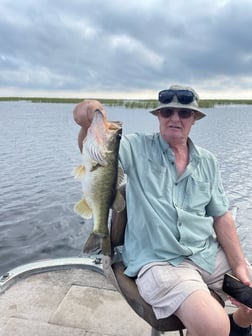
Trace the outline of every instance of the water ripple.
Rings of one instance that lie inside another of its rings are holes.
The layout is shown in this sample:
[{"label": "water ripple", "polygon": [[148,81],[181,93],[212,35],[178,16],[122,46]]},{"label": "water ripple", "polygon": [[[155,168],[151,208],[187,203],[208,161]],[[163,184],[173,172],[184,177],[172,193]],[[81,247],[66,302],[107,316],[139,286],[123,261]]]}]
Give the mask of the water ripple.
[{"label": "water ripple", "polygon": [[[0,273],[20,264],[42,258],[58,257],[80,255],[83,245],[92,227],[92,221],[84,221],[74,213],[73,206],[81,197],[81,188],[71,175],[73,168],[80,163],[80,156],[77,145],[78,126],[72,121],[72,111],[74,106],[69,104],[54,104],[8,103],[0,102],[1,129],[0,138],[1,163],[0,196]],[[218,108],[206,110],[208,117],[203,119],[194,126],[192,136],[196,143],[214,152],[219,159],[225,187],[230,201],[230,205],[239,207],[237,219],[237,226],[243,247],[252,262],[252,230],[250,225],[252,218],[252,187],[251,183],[252,151],[252,107],[240,107]],[[139,131],[151,132],[159,130],[157,120],[149,113],[144,110],[130,110],[121,108],[108,108],[109,119],[114,120],[119,120],[123,122],[124,133]]]}]

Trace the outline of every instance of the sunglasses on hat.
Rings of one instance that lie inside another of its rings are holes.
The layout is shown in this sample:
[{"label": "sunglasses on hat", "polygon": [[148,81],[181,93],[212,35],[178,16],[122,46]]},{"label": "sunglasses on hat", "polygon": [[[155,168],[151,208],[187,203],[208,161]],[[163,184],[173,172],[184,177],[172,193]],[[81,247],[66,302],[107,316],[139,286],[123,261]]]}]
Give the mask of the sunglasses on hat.
[{"label": "sunglasses on hat", "polygon": [[167,89],[159,92],[159,102],[165,104],[171,103],[175,95],[176,96],[179,103],[184,104],[188,104],[192,103],[195,98],[197,101],[197,98],[193,92],[189,90],[179,90]]}]

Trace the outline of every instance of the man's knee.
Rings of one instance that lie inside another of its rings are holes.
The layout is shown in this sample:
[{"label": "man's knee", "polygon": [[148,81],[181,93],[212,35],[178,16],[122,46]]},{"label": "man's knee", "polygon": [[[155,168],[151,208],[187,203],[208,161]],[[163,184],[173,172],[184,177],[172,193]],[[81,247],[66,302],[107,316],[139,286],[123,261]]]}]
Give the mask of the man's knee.
[{"label": "man's knee", "polygon": [[188,335],[199,336],[211,336],[215,335],[222,336],[229,336],[230,328],[230,322],[227,314],[222,306],[208,293],[204,291],[197,291],[188,297],[177,311],[176,314],[182,321],[186,327],[188,331]]},{"label": "man's knee", "polygon": [[214,335],[223,336],[229,336],[230,332],[230,323],[227,315],[225,312],[222,314],[209,314],[209,320],[207,317],[204,322],[205,323],[201,323],[199,327],[198,326],[199,333],[194,335],[203,336],[210,336]]}]

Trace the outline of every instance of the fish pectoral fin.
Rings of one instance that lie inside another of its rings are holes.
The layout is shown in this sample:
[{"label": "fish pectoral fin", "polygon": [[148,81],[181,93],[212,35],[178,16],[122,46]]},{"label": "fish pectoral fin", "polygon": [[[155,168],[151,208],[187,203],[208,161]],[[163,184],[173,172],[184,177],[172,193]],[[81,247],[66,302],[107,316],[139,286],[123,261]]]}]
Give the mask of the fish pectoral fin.
[{"label": "fish pectoral fin", "polygon": [[81,165],[77,166],[75,169],[74,167],[73,174],[74,178],[79,178],[85,174],[85,171],[86,169],[84,165]]},{"label": "fish pectoral fin", "polygon": [[116,194],[112,207],[112,209],[116,211],[116,212],[120,212],[124,210],[126,205],[125,200],[123,196],[119,190],[117,190]]},{"label": "fish pectoral fin", "polygon": [[95,253],[97,254],[101,252],[102,251],[104,255],[111,255],[111,247],[110,236],[108,235],[104,236],[98,235],[93,232],[92,232],[89,237],[84,246],[83,251],[85,253]]},{"label": "fish pectoral fin", "polygon": [[83,199],[81,200],[75,204],[74,209],[74,211],[82,217],[86,219],[88,219],[92,217],[92,210],[87,203],[85,199]]}]

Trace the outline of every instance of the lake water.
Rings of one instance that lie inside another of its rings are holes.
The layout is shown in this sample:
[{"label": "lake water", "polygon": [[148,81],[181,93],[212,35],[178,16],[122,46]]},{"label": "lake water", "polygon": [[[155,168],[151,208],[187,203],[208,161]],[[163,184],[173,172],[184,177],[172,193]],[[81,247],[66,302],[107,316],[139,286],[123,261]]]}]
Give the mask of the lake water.
[{"label": "lake water", "polygon": [[[72,119],[72,111],[75,105],[65,104],[31,103],[25,102],[0,102],[0,208],[0,274],[20,264],[46,258],[63,257],[80,255],[84,244],[92,228],[92,220],[84,221],[74,213],[73,206],[81,197],[81,186],[71,175],[73,168],[82,162],[77,144],[78,127]],[[236,223],[241,240],[242,246],[250,262],[252,262],[252,121],[252,106],[236,105],[203,110],[209,115],[194,125],[191,134],[192,139],[199,145],[208,149],[216,155],[220,163],[224,185],[230,201],[230,207],[238,206]],[[139,131],[148,132],[158,131],[158,123],[155,117],[143,109],[127,109],[120,107],[107,107],[107,113],[110,120],[122,120],[124,133]]]}]

